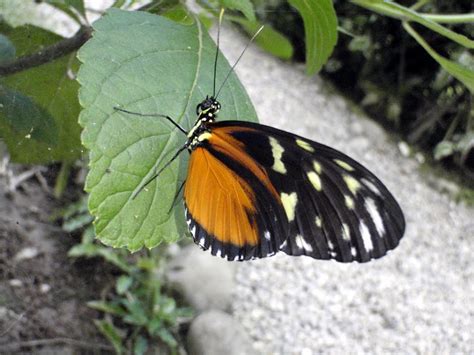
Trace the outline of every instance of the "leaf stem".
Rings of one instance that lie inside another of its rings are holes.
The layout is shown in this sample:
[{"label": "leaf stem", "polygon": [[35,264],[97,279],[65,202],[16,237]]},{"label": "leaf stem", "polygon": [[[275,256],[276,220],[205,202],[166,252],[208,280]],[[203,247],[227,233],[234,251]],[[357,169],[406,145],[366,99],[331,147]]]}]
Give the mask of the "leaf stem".
[{"label": "leaf stem", "polygon": [[474,13],[464,14],[449,14],[445,15],[437,14],[432,14],[420,13],[421,16],[425,17],[425,18],[438,23],[454,24],[473,23],[474,21]]},{"label": "leaf stem", "polygon": [[73,37],[64,39],[35,53],[23,56],[8,63],[0,65],[0,76],[6,76],[38,66],[52,61],[77,50],[91,37],[92,31],[91,27],[87,26],[83,26],[79,30]]},{"label": "leaf stem", "polygon": [[59,199],[62,195],[67,185],[67,183],[69,176],[72,164],[72,163],[65,161],[61,163],[61,167],[58,175],[55,182],[54,191],[54,196]]}]

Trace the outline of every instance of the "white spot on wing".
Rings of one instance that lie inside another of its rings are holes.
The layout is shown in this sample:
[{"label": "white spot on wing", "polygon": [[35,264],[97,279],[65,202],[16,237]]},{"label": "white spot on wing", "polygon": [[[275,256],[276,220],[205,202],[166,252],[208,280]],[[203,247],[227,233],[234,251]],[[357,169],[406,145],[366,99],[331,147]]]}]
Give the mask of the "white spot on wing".
[{"label": "white spot on wing", "polygon": [[275,138],[271,137],[269,137],[269,141],[272,149],[272,153],[274,161],[273,167],[271,168],[276,171],[283,174],[286,174],[286,168],[283,163],[282,161],[282,157],[284,150],[284,149]]},{"label": "white spot on wing", "polygon": [[216,252],[216,256],[221,257],[222,257],[222,250],[220,249],[219,248]]},{"label": "white spot on wing", "polygon": [[194,227],[190,229],[190,231],[194,238],[195,236],[196,230],[196,226],[192,226]]},{"label": "white spot on wing", "polygon": [[310,253],[313,251],[312,246],[308,243],[306,241],[301,235],[297,235],[295,238],[295,242],[296,244],[299,249],[303,249],[307,252]]},{"label": "white spot on wing", "polygon": [[289,194],[283,193],[281,193],[281,200],[285,211],[289,222],[293,221],[295,216],[295,209],[297,202],[298,201],[296,192],[293,192]]},{"label": "white spot on wing", "polygon": [[360,225],[359,227],[363,242],[365,248],[367,252],[369,252],[373,250],[373,245],[370,233],[368,228],[364,222],[362,221],[360,221]]},{"label": "white spot on wing", "polygon": [[321,191],[322,190],[321,181],[319,176],[316,172],[310,171],[312,172],[307,173],[308,178],[313,186],[317,191]]},{"label": "white spot on wing", "polygon": [[351,255],[354,257],[358,256],[357,255],[357,251],[355,247],[351,247]]},{"label": "white spot on wing", "polygon": [[365,201],[365,206],[376,227],[377,231],[381,237],[385,232],[385,229],[382,218],[375,204],[374,200],[367,198]]},{"label": "white spot on wing", "polygon": [[270,232],[268,231],[264,231],[264,238],[268,241],[270,241],[271,237]]},{"label": "white spot on wing", "polygon": [[367,179],[362,179],[362,183],[370,189],[371,191],[380,196],[381,194],[381,193],[377,187],[371,181]]},{"label": "white spot on wing", "polygon": [[328,246],[329,250],[334,250],[334,246],[332,242],[329,240],[328,241]]}]

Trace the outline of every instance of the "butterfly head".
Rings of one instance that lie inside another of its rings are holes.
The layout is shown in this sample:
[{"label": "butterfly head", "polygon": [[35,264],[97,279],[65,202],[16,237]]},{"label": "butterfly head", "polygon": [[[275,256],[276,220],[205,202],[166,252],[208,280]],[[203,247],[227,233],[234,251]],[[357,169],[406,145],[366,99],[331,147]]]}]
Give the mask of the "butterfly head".
[{"label": "butterfly head", "polygon": [[196,108],[196,112],[198,116],[198,120],[206,122],[207,121],[214,121],[221,107],[220,103],[212,96],[211,97],[207,96],[206,97],[202,102],[198,104]]}]

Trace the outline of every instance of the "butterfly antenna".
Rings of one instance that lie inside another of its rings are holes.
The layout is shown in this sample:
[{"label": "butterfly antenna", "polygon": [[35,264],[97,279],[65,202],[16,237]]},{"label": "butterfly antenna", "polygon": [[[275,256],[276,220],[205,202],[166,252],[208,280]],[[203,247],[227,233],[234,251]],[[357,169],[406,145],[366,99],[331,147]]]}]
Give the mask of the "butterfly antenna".
[{"label": "butterfly antenna", "polygon": [[220,42],[220,31],[224,12],[224,8],[221,8],[221,10],[219,14],[218,26],[217,35],[217,43],[215,57],[214,67],[213,86],[213,97],[215,96],[216,90],[216,83],[217,65]]},{"label": "butterfly antenna", "polygon": [[246,51],[250,45],[264,28],[263,24],[256,32],[248,42],[238,58],[227,74],[218,91],[214,98],[218,99],[217,98],[223,87],[226,82],[236,66],[239,62],[243,55]]},{"label": "butterfly antenna", "polygon": [[147,186],[154,180],[172,163],[184,150],[188,148],[188,144],[185,144],[185,145],[181,147],[167,163],[157,172],[147,179],[144,183],[140,184],[132,194],[131,197],[132,200],[135,199],[138,194]]}]

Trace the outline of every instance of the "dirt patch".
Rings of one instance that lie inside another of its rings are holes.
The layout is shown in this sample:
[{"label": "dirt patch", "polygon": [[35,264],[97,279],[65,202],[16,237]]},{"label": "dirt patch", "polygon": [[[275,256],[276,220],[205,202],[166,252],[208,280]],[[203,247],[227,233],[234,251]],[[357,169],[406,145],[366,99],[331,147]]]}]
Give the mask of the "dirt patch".
[{"label": "dirt patch", "polygon": [[75,261],[67,257],[67,251],[75,242],[74,238],[63,231],[49,219],[51,214],[59,206],[38,183],[34,181],[23,183],[20,189],[14,192],[8,191],[5,177],[0,176],[0,352],[25,352],[42,350],[44,352],[89,353],[102,352],[110,348],[105,339],[101,336],[91,320],[98,318],[98,314],[86,306],[87,301],[100,298],[100,294],[113,280],[110,270],[99,260]]}]

